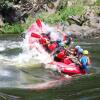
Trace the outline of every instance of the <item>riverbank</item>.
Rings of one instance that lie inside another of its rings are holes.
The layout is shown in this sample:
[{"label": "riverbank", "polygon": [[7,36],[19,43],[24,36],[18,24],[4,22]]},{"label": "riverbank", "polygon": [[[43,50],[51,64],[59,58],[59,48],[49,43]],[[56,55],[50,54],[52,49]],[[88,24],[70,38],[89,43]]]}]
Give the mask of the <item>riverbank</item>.
[{"label": "riverbank", "polygon": [[[84,3],[80,1],[80,3],[78,2],[79,3],[70,4],[72,5],[66,4],[68,5],[64,7],[64,5],[62,8],[60,7],[61,5],[58,6],[58,8],[55,13],[46,12],[42,11],[43,12],[37,12],[33,17],[31,13],[28,17],[28,18],[25,19],[25,22],[19,22],[11,24],[7,23],[4,23],[2,27],[0,29],[0,34],[19,34],[23,32],[38,18],[39,18],[45,23],[49,24],[53,26],[55,25],[60,27],[61,31],[64,31],[66,33],[68,31],[72,31],[73,33],[76,37],[85,38],[89,38],[98,37],[100,34],[100,26],[99,28],[100,24],[100,10],[99,1],[97,0],[95,3],[90,5],[88,2],[88,4],[84,4]],[[72,3],[71,1],[70,3]]]}]

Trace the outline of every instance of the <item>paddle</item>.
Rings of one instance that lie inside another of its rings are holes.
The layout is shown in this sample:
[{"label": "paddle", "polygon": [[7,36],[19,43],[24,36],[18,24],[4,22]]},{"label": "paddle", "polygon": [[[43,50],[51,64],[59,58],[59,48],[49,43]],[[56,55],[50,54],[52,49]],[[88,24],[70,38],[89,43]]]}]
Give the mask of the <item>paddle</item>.
[{"label": "paddle", "polygon": [[63,32],[61,30],[59,25],[57,25],[57,31],[59,32],[64,36],[65,36],[67,35]]},{"label": "paddle", "polygon": [[42,23],[40,19],[37,19],[36,22],[38,27],[41,28],[42,31]]},{"label": "paddle", "polygon": [[35,33],[31,33],[31,37],[37,38],[41,38],[41,36],[39,34]]}]

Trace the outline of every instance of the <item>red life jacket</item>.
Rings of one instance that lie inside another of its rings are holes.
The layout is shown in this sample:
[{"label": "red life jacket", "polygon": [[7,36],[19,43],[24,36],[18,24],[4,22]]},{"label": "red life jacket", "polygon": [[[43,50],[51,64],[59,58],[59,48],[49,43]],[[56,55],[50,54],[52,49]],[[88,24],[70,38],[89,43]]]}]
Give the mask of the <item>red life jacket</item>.
[{"label": "red life jacket", "polygon": [[60,51],[57,55],[57,58],[62,59],[64,58],[65,54],[65,50]]},{"label": "red life jacket", "polygon": [[65,35],[63,41],[66,41],[67,37],[67,35]]},{"label": "red life jacket", "polygon": [[40,38],[39,42],[41,43],[39,44],[44,44],[42,45],[46,44],[46,40],[47,42],[46,38]]},{"label": "red life jacket", "polygon": [[48,45],[48,49],[51,51],[55,50],[57,46],[57,43],[56,42]]},{"label": "red life jacket", "polygon": [[69,64],[73,63],[69,57],[68,57],[64,59],[64,63],[68,65]]}]

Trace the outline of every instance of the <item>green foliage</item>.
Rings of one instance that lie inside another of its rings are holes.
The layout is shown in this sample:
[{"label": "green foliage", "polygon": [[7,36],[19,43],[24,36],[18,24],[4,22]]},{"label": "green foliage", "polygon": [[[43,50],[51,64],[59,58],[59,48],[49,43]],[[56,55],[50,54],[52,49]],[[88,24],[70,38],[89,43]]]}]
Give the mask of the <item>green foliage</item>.
[{"label": "green foliage", "polygon": [[59,13],[47,14],[48,13],[43,13],[39,15],[35,18],[39,18],[44,21],[44,22],[53,24],[57,22],[61,21],[61,15],[60,17]]},{"label": "green foliage", "polygon": [[0,0],[0,9],[4,8],[4,7],[8,8],[12,6],[13,4],[13,0]]},{"label": "green foliage", "polygon": [[84,10],[85,9],[81,6],[73,6],[71,7],[67,7],[59,11],[59,12],[62,17],[62,20],[64,16],[67,17],[71,15],[79,15],[83,14]]},{"label": "green foliage", "polygon": [[96,14],[100,16],[100,7],[98,6],[97,6],[93,7],[93,8],[96,13]]},{"label": "green foliage", "polygon": [[100,6],[100,0],[96,0],[96,1],[95,5],[98,6]]},{"label": "green foliage", "polygon": [[24,27],[20,24],[16,23],[17,24],[10,25],[6,23],[2,28],[3,33],[12,33],[10,34],[14,33],[12,34],[16,33],[20,33],[24,31]]},{"label": "green foliage", "polygon": [[3,27],[1,29],[2,33],[13,34],[17,34],[22,32],[26,30],[35,20],[36,19],[29,16],[26,21],[26,23],[21,23],[23,24],[19,23],[15,23],[11,25],[10,25],[7,23],[5,23]]},{"label": "green foliage", "polygon": [[64,8],[60,10],[55,13],[51,14],[44,13],[40,14],[37,16],[36,17],[36,18],[40,18],[41,19],[45,22],[47,23],[54,24],[58,22],[67,21],[68,16],[73,15],[82,15],[84,12],[84,7],[82,6],[74,6],[70,7],[64,7]]}]

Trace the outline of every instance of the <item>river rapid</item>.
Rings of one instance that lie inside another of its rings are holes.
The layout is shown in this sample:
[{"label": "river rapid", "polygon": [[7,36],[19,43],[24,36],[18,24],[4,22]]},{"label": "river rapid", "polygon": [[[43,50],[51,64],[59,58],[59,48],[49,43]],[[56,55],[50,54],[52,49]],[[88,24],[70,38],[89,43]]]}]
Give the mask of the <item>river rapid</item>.
[{"label": "river rapid", "polygon": [[[85,49],[87,49],[90,51],[92,63],[92,67],[93,74],[89,75],[85,75],[71,78],[66,79],[62,78],[58,75],[56,76],[51,72],[47,70],[44,69],[44,64],[37,63],[34,65],[30,64],[32,65],[29,66],[30,63],[25,65],[23,63],[21,66],[18,64],[14,62],[13,64],[13,62],[15,58],[19,58],[22,57],[18,55],[23,54],[22,44],[21,46],[21,44],[23,40],[22,37],[16,35],[14,36],[10,36],[4,35],[6,36],[0,36],[0,100],[100,100],[100,55],[100,38],[93,39],[87,40],[82,40],[78,43]],[[28,55],[26,56],[25,56],[21,59],[27,59]]]}]

